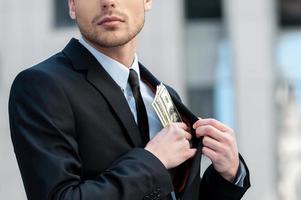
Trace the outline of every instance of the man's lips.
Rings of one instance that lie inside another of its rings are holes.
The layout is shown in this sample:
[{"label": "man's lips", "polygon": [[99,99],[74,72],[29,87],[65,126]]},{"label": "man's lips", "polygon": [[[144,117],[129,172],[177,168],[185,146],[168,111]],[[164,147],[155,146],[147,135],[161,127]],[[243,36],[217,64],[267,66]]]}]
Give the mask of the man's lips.
[{"label": "man's lips", "polygon": [[124,20],[118,17],[114,16],[109,16],[111,17],[105,17],[100,20],[98,24],[98,25],[113,24],[120,22],[125,22]]}]

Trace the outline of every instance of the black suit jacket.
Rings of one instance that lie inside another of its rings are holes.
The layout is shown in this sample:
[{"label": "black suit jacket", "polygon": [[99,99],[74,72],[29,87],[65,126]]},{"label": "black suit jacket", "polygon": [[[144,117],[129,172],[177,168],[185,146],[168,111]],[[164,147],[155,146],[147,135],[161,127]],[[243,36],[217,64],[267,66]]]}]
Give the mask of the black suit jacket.
[{"label": "black suit jacket", "polygon": [[[201,152],[201,142],[194,137],[192,144],[198,148],[198,155],[174,170],[174,176],[173,181],[169,173],[158,159],[143,148],[143,141],[122,91],[92,55],[77,40],[72,39],[63,51],[41,63],[20,73],[16,78],[12,86],[9,103],[9,110],[11,135],[15,151],[28,199],[33,200],[56,200],[60,199],[69,200],[98,200],[102,199],[119,200],[170,199],[169,194],[174,190],[179,191],[178,196],[183,200],[211,199],[224,200],[229,199],[233,200],[240,199],[249,186],[249,176],[247,175],[243,188],[238,187],[226,181],[210,166],[203,178],[199,176]],[[179,111],[187,123],[191,126],[197,119],[181,102],[175,91],[169,88],[172,97]],[[153,89],[160,83],[144,66],[140,65],[142,79]]]}]

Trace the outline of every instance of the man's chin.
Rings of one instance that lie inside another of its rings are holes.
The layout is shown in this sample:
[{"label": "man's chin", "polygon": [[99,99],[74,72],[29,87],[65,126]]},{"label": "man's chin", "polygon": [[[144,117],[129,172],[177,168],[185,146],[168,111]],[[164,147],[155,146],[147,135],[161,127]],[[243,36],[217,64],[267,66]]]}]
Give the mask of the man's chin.
[{"label": "man's chin", "polygon": [[112,48],[119,47],[131,42],[136,36],[139,32],[137,31],[133,33],[124,33],[120,31],[107,31],[103,32],[99,31],[96,31],[92,34],[84,34],[87,32],[81,32],[84,37],[87,40],[95,46],[103,48]]},{"label": "man's chin", "polygon": [[128,40],[103,40],[99,41],[100,40],[96,41],[96,43],[99,47],[108,48],[113,48],[122,46],[128,43],[130,41]]}]

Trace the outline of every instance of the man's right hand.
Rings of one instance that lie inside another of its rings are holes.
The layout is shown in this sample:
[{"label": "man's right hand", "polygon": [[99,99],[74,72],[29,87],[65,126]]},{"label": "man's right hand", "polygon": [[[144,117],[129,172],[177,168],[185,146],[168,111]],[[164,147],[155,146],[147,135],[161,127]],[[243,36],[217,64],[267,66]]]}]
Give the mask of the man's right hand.
[{"label": "man's right hand", "polygon": [[187,132],[187,125],[183,123],[171,123],[166,127],[159,132],[153,139],[149,141],[145,148],[147,150],[157,157],[163,164],[167,169],[170,169],[176,167],[187,160],[195,155],[196,149],[190,147],[191,134]]}]

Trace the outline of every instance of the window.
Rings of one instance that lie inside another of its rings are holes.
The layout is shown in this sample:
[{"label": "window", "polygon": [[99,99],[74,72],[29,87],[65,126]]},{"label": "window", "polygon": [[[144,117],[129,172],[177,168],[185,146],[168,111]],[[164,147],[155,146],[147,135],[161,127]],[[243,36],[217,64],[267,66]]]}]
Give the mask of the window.
[{"label": "window", "polygon": [[211,18],[216,18],[220,19],[222,16],[222,5],[221,0],[185,0],[185,4],[186,18],[188,19],[192,19]]},{"label": "window", "polygon": [[[216,63],[215,61],[218,55],[217,45],[222,34],[222,0],[185,0],[185,13],[186,23],[185,27],[186,37],[186,59],[187,67],[186,65],[187,73],[187,94],[188,106],[195,114],[204,118],[208,118],[215,117],[218,112],[215,107],[215,89],[216,89],[214,76],[214,72],[216,69]],[[199,73],[199,77],[195,75]]]},{"label": "window", "polygon": [[189,108],[198,116],[202,116],[202,118],[210,118],[214,116],[214,107],[213,102],[214,104],[214,99],[213,92],[214,92],[212,87],[204,88],[194,88],[190,87],[192,88],[188,88],[188,100]]},{"label": "window", "polygon": [[301,24],[301,0],[279,0],[279,17],[280,25],[286,27],[296,26],[300,26]]},{"label": "window", "polygon": [[69,17],[68,2],[67,0],[54,0],[54,23],[55,27],[59,28],[66,27],[71,27],[75,24],[73,20]]}]

